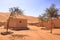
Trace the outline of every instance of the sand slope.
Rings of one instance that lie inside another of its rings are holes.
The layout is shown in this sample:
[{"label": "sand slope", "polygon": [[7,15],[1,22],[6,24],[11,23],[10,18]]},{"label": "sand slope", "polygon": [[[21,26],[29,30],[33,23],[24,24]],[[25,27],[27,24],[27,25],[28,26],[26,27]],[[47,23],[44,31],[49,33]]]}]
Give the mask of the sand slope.
[{"label": "sand slope", "polygon": [[[38,22],[38,18],[36,17],[29,16],[25,15],[20,15],[16,17],[18,17],[23,18],[28,20],[28,23],[37,23]],[[0,12],[0,22],[5,22],[8,18],[10,14],[9,12]]]}]

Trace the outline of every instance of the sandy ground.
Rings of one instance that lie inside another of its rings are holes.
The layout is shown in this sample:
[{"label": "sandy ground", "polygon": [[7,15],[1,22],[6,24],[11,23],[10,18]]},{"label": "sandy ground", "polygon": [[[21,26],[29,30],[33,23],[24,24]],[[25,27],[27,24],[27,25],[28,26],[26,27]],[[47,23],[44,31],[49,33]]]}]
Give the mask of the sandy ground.
[{"label": "sandy ground", "polygon": [[[29,30],[20,30],[18,31],[14,30],[10,30],[10,29],[8,30],[14,33],[7,35],[1,35],[0,33],[0,37],[0,40],[60,40],[60,29],[53,29],[53,33],[51,35],[50,30],[41,29],[44,27],[40,27],[28,25]],[[0,32],[1,33],[2,32],[7,30],[2,27],[4,26],[0,27]]]}]

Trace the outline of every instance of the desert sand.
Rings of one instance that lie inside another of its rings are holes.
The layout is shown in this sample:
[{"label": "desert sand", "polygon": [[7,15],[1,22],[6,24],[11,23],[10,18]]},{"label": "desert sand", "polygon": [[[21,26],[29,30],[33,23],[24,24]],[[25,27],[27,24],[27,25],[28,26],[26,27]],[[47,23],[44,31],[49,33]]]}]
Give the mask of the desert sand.
[{"label": "desert sand", "polygon": [[[60,40],[60,29],[53,29],[53,33],[51,35],[50,30],[46,30],[46,29],[41,29],[45,27],[38,27],[38,26],[34,26],[34,25],[28,25],[27,27],[29,28],[29,30],[19,30],[17,31],[17,30],[11,30],[11,29],[9,29],[10,32],[13,32],[11,34],[8,34],[8,35],[2,35],[0,34],[0,40]],[[27,18],[28,21],[28,23],[37,23],[38,22],[38,19],[34,17],[31,17],[31,16],[24,16],[24,15],[23,16],[19,16],[23,18]],[[0,13],[0,22],[5,22],[8,18],[9,17],[9,14],[6,13]],[[4,26],[0,26],[0,33],[2,32],[5,32],[6,31],[6,29],[4,29]],[[24,16],[24,17],[23,16]]]},{"label": "desert sand", "polygon": [[[60,34],[59,30],[60,31],[60,29],[58,30],[56,29],[54,29],[52,34],[51,35],[50,30],[44,30],[40,29],[43,27],[31,26],[33,25],[28,25],[29,30],[21,30],[17,31],[15,30],[10,30],[10,29],[8,30],[14,33],[6,35],[1,35],[0,33],[0,40],[60,40],[60,35],[58,34]],[[4,26],[0,27],[0,32],[3,32],[7,30],[2,27]]]}]

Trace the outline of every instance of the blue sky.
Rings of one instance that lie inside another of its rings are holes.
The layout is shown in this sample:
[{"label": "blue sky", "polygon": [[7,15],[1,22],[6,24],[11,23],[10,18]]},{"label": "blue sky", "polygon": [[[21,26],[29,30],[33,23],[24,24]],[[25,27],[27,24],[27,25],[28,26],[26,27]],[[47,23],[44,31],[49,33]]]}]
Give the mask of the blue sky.
[{"label": "blue sky", "polygon": [[60,0],[0,0],[0,12],[5,12],[9,11],[9,8],[13,7],[17,7],[21,8],[24,12],[24,14],[32,16],[37,16],[43,14],[45,9],[49,7],[51,7],[49,6],[53,3],[56,4],[57,9],[58,8],[60,8]]}]

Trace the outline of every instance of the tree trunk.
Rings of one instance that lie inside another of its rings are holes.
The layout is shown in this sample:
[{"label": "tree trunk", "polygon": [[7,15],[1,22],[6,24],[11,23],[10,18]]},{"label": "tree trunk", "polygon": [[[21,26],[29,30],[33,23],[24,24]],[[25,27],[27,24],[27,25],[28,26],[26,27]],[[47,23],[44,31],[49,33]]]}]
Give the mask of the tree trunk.
[{"label": "tree trunk", "polygon": [[53,29],[52,24],[52,17],[51,20],[51,34],[52,32],[52,27]]},{"label": "tree trunk", "polygon": [[43,26],[43,20],[42,22],[42,28]]},{"label": "tree trunk", "polygon": [[9,24],[10,19],[8,19],[7,22],[7,27],[6,32],[8,32]]},{"label": "tree trunk", "polygon": [[9,24],[11,17],[12,13],[11,13],[7,21],[7,27],[6,32],[8,32]]}]

